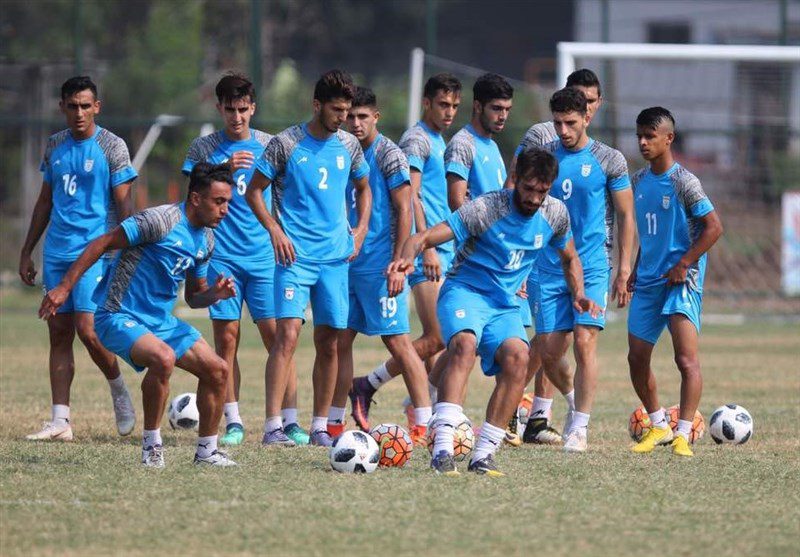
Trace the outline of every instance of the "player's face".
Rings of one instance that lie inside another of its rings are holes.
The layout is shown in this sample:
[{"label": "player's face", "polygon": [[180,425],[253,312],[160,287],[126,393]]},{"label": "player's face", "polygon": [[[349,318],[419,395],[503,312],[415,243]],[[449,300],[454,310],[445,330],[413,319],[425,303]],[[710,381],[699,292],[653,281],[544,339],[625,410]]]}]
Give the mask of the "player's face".
[{"label": "player's face", "polygon": [[562,143],[568,150],[576,147],[584,137],[589,123],[589,115],[573,111],[564,113],[557,112],[553,114],[553,122],[556,132]]},{"label": "player's face", "polygon": [[217,109],[222,117],[224,122],[225,132],[233,139],[241,139],[248,133],[250,120],[255,111],[255,105],[249,97],[232,100],[227,100],[217,105]]},{"label": "player's face", "polygon": [[590,123],[602,104],[602,98],[600,95],[596,86],[587,87],[585,86],[576,86],[576,88],[583,92],[587,100],[587,112]]},{"label": "player's face", "polygon": [[523,215],[532,216],[538,211],[549,192],[551,188],[551,183],[544,182],[532,177],[527,178],[518,178],[514,191],[514,200],[517,207]]},{"label": "player's face", "polygon": [[215,181],[211,183],[210,187],[203,193],[193,192],[190,197],[190,201],[195,207],[196,212],[202,225],[215,229],[227,214],[232,195],[232,186],[226,182]]},{"label": "player's face", "polygon": [[671,144],[674,139],[674,131],[667,125],[663,123],[656,128],[641,126],[637,126],[637,137],[639,150],[645,160],[650,161],[657,159],[669,150]]},{"label": "player's face", "polygon": [[455,118],[459,106],[461,102],[460,93],[450,92],[439,90],[433,99],[423,97],[423,107],[430,120],[436,132],[440,132],[449,128],[452,124]]},{"label": "player's face", "polygon": [[339,129],[346,120],[348,112],[351,106],[351,101],[342,98],[338,98],[324,103],[314,100],[314,108],[315,116],[318,118],[321,125],[327,132],[334,133]]},{"label": "player's face", "polygon": [[360,106],[362,107],[351,108],[348,112],[346,123],[347,130],[354,135],[360,141],[368,140],[376,134],[376,128],[380,115],[379,111],[371,107]]},{"label": "player's face", "polygon": [[74,136],[81,137],[87,136],[94,124],[94,118],[100,111],[100,103],[94,96],[91,90],[86,89],[63,99],[60,103],[60,107],[66,118],[67,125]]},{"label": "player's face", "polygon": [[480,118],[480,122],[483,128],[493,134],[500,133],[504,127],[512,107],[513,99],[493,99],[482,105],[476,101],[474,103],[474,109]]}]

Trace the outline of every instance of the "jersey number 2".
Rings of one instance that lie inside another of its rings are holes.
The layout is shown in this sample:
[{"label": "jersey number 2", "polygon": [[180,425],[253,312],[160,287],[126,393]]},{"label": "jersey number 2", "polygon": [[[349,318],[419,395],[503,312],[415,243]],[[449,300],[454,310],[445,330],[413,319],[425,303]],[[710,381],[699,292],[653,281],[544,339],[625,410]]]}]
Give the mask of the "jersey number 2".
[{"label": "jersey number 2", "polygon": [[318,185],[318,189],[323,190],[327,190],[328,188],[327,180],[328,176],[328,172],[325,167],[321,167],[317,170],[321,173],[321,178]]}]

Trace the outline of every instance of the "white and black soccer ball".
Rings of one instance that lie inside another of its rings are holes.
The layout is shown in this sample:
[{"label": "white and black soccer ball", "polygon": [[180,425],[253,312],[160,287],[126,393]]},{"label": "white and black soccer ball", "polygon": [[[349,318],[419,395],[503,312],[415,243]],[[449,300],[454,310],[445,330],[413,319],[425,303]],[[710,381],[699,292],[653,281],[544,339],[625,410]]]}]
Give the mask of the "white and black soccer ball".
[{"label": "white and black soccer ball", "polygon": [[728,404],[718,408],[711,416],[709,429],[712,437],[717,444],[727,443],[732,444],[742,444],[746,442],[751,438],[753,431],[753,420],[750,414],[745,408],[735,404]]},{"label": "white and black soccer ball", "polygon": [[373,438],[369,434],[359,431],[350,430],[343,433],[335,439],[329,453],[331,467],[337,472],[350,473],[371,473],[375,471],[378,465],[380,457],[380,448]]},{"label": "white and black soccer ball", "polygon": [[184,393],[174,398],[169,405],[168,416],[170,426],[174,429],[178,429],[197,430],[199,423],[199,413],[196,401],[196,397],[195,393]]}]

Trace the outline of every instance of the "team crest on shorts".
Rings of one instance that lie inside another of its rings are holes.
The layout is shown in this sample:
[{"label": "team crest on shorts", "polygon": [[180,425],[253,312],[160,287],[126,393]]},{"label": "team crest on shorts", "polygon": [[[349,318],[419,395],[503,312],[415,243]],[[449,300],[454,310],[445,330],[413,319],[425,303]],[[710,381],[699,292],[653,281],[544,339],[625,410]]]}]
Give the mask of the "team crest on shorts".
[{"label": "team crest on shorts", "polygon": [[93,169],[93,165],[94,161],[93,159],[86,159],[84,162],[84,170],[85,172],[89,172]]},{"label": "team crest on shorts", "polygon": [[536,234],[534,240],[534,249],[538,249],[542,248],[543,244],[543,235],[541,234]]},{"label": "team crest on shorts", "polygon": [[666,195],[665,194],[662,198],[662,206],[664,210],[669,209],[670,205],[670,196]]},{"label": "team crest on shorts", "polygon": [[336,159],[337,168],[342,171],[345,167],[345,163],[344,156],[337,156]]},{"label": "team crest on shorts", "polygon": [[461,309],[459,309],[455,311],[455,316],[460,319],[465,317],[466,313],[465,310]]},{"label": "team crest on shorts", "polygon": [[581,167],[581,173],[582,177],[587,177],[590,175],[591,171],[591,164],[583,164]]},{"label": "team crest on shorts", "polygon": [[294,288],[285,288],[284,291],[284,298],[287,300],[293,300],[295,292]]},{"label": "team crest on shorts", "polygon": [[136,326],[136,322],[132,321],[126,321],[124,324],[126,328],[132,328]]}]

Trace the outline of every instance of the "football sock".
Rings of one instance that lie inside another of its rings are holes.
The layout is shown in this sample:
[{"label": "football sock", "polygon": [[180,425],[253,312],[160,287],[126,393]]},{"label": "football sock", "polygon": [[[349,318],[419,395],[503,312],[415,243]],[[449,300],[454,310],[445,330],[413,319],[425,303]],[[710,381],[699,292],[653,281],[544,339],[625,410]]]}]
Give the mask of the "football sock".
[{"label": "football sock", "polygon": [[282,421],[281,416],[273,416],[269,417],[265,420],[264,433],[269,433],[278,429],[282,429]]},{"label": "football sock", "polygon": [[298,422],[297,415],[298,417],[298,412],[297,408],[285,408],[281,410],[282,421],[284,426]]},{"label": "football sock", "polygon": [[574,414],[573,419],[571,423],[570,432],[583,428],[584,429],[588,428],[589,418],[590,420],[590,414],[575,411]]},{"label": "football sock", "polygon": [[143,439],[142,444],[144,449],[151,447],[160,446],[162,445],[162,441],[159,428],[154,430],[143,430]]},{"label": "football sock", "polygon": [[648,413],[651,422],[654,427],[663,428],[669,427],[665,415],[665,411],[663,408],[659,408],[656,412]]},{"label": "football sock", "polygon": [[62,426],[69,423],[70,413],[70,407],[67,405],[54,404],[52,407],[52,422],[56,425]]},{"label": "football sock", "polygon": [[568,393],[564,394],[564,397],[567,403],[568,407],[568,411],[575,411],[575,394],[574,390],[573,390]]},{"label": "football sock", "polygon": [[429,394],[432,404],[436,404],[438,395],[438,388],[429,381],[428,383],[429,393]]},{"label": "football sock", "polygon": [[239,412],[238,402],[233,402],[229,403],[224,403],[224,414],[226,422],[226,426],[234,423],[238,424],[243,425]]},{"label": "football sock", "polygon": [[415,421],[418,426],[427,426],[432,414],[432,407],[422,407],[418,408],[414,407],[414,415]]},{"label": "football sock", "polygon": [[548,399],[534,396],[534,398],[530,416],[530,419],[534,419],[547,418],[550,414],[551,406],[552,408],[553,399]]},{"label": "football sock", "polygon": [[123,394],[127,392],[126,383],[125,385],[124,378],[120,372],[119,376],[114,379],[109,379],[108,382],[112,395],[116,397]]},{"label": "football sock", "polygon": [[443,451],[451,455],[454,453],[453,441],[455,434],[455,429],[459,422],[463,414],[463,410],[461,406],[456,404],[442,402],[436,405],[436,409],[437,419],[434,425],[435,429],[433,454],[434,456]]},{"label": "football sock", "polygon": [[393,377],[389,373],[386,367],[386,362],[383,362],[367,375],[367,379],[374,389],[378,390],[382,385],[390,381]]},{"label": "football sock", "polygon": [[471,462],[480,460],[494,453],[502,442],[505,436],[505,429],[493,425],[485,421],[481,427],[480,434],[471,459]]},{"label": "football sock", "polygon": [[337,407],[331,406],[329,410],[327,421],[328,423],[337,424],[343,424],[344,422],[346,412],[346,408],[342,407]]},{"label": "football sock", "polygon": [[199,458],[206,458],[212,455],[217,449],[217,443],[218,435],[211,435],[213,436],[198,437],[196,453]]},{"label": "football sock", "polygon": [[327,431],[327,424],[328,418],[324,416],[313,416],[312,419],[310,431],[312,433],[319,431]]},{"label": "football sock", "polygon": [[692,426],[692,421],[679,419],[677,427],[677,434],[682,436],[688,441],[690,438]]}]

